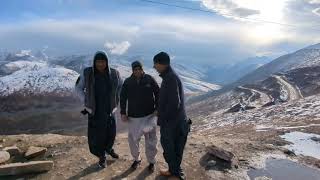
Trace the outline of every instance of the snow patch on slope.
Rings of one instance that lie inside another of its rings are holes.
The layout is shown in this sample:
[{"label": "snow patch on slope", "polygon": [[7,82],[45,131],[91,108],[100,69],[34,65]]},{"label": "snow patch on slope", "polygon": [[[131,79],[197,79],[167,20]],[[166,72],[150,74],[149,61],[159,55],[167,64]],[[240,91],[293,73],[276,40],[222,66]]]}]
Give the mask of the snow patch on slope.
[{"label": "snow patch on slope", "polygon": [[39,94],[55,92],[56,93],[61,93],[72,92],[74,88],[74,85],[79,75],[78,73],[72,70],[57,66],[56,67],[52,67],[47,64],[43,62],[16,61],[6,64],[7,68],[13,72],[9,75],[0,77],[0,96],[7,96],[13,93],[22,91],[34,94],[35,93],[39,93]]}]

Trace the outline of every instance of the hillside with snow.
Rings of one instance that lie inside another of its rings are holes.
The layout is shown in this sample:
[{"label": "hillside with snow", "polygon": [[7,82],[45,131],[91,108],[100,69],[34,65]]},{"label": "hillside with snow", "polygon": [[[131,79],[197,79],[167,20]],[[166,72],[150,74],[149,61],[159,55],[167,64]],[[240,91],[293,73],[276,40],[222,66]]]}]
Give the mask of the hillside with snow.
[{"label": "hillside with snow", "polygon": [[[192,71],[189,73],[188,69],[184,69],[183,66],[177,66],[181,68],[175,68],[177,69],[177,73],[179,74],[184,86],[185,90],[185,94],[190,95],[196,95],[205,93],[211,91],[220,89],[219,85],[214,84],[201,80],[201,76],[205,76],[204,75],[198,72],[192,72]],[[111,63],[111,66],[115,68],[119,71],[122,78],[124,79],[130,76],[131,76],[132,72],[131,66],[129,62],[122,62],[122,64],[118,63]],[[153,76],[159,84],[161,83],[161,79],[156,71],[152,68],[148,67],[144,67],[145,72]]]},{"label": "hillside with snow", "polygon": [[[34,55],[31,51],[24,50],[15,54],[8,54],[5,59],[0,60],[2,65],[0,68],[0,96],[7,96],[14,93],[40,94],[53,93],[64,96],[64,95],[72,93],[75,82],[80,73],[84,68],[92,65],[92,55],[77,55],[48,58],[44,52],[40,51]],[[219,89],[220,85],[213,84],[205,81],[206,76],[205,72],[198,68],[187,67],[179,64],[174,64],[175,69],[180,76],[185,87],[185,93],[189,96],[193,96],[215,90]],[[125,59],[111,59],[111,66],[119,71],[122,78],[124,79],[130,76],[132,72],[131,66],[131,62]],[[146,65],[143,70],[155,77],[159,84],[162,82],[158,74],[150,65]]]},{"label": "hillside with snow", "polygon": [[221,90],[192,99],[189,107],[190,111],[194,112],[200,116],[204,113],[220,111],[220,112],[231,113],[271,106],[281,103],[297,101],[297,100],[320,93],[320,43],[297,51],[294,53],[282,56],[267,64],[262,66],[255,71],[243,77],[236,82],[228,86],[222,88]]},{"label": "hillside with snow", "polygon": [[303,68],[309,67],[320,66],[320,44],[316,44],[311,46],[310,46],[289,54],[280,57],[276,59],[271,62],[260,67],[254,71],[243,77],[239,79],[236,83],[241,84],[247,83],[251,83],[255,81],[262,80],[266,78],[275,73],[284,72],[286,72],[294,69]]},{"label": "hillside with snow", "polygon": [[7,96],[14,93],[39,94],[51,93],[55,93],[63,96],[68,95],[72,92],[74,87],[74,83],[80,74],[72,70],[57,66],[53,67],[44,62],[17,61],[3,65],[2,70],[7,73],[7,75],[0,78],[0,96]]},{"label": "hillside with snow", "polygon": [[[307,176],[320,177],[319,141],[320,125],[320,68],[316,59],[305,59],[305,63],[298,61],[292,64],[293,69],[273,73],[260,81],[243,84],[216,96],[209,96],[205,99],[187,106],[188,116],[193,119],[192,132],[188,137],[188,142],[185,149],[183,165],[189,178],[206,179],[275,179],[269,168],[275,166],[278,172],[279,168],[300,166],[304,169],[290,170],[290,178],[307,170]],[[41,105],[34,103],[26,105],[36,108],[20,111],[12,111],[21,100],[3,102],[1,98],[0,109],[10,110],[0,114],[0,127],[7,127],[0,130],[0,145],[7,148],[13,145],[23,149],[22,154],[26,151],[25,147],[33,145],[47,148],[47,152],[40,158],[54,162],[48,173],[34,174],[31,179],[104,179],[108,177],[115,179],[159,179],[158,173],[146,173],[145,168],[140,168],[128,174],[131,161],[127,143],[127,134],[121,130],[128,128],[120,122],[116,125],[121,128],[116,139],[115,148],[121,156],[117,161],[109,161],[107,170],[94,170],[97,160],[90,154],[85,136],[87,131],[87,117],[79,115],[82,108],[78,102],[69,102],[56,103],[56,96],[50,101],[46,100],[47,104]],[[1,68],[1,88],[4,84],[9,85],[5,92],[11,93],[21,91],[25,89],[35,93],[52,92],[62,93],[72,91],[75,80],[82,69],[90,65],[92,61],[90,56],[70,56],[50,61],[34,60],[35,56],[31,55],[25,61],[16,56],[15,61],[4,62]],[[201,67],[184,66],[175,64],[175,68],[180,75],[186,88],[186,93],[204,92],[216,86],[203,80],[207,75]],[[120,71],[122,78],[130,76],[131,72],[130,61],[115,59],[110,64]],[[160,82],[159,75],[147,64],[144,69]],[[165,165],[162,156],[157,156],[157,168]],[[1,107],[11,102],[13,107]],[[146,167],[148,162],[143,161],[141,166]],[[267,172],[263,177],[258,172]],[[35,102],[35,98],[31,97],[30,102]],[[288,177],[286,170],[283,177]],[[279,165],[277,161],[286,162]],[[22,135],[9,135],[7,134],[24,134]],[[275,161],[273,165],[270,160]],[[69,136],[56,135],[64,134]]]},{"label": "hillside with snow", "polygon": [[[185,93],[192,96],[209,92],[210,91],[217,90],[221,88],[220,86],[206,81],[207,75],[206,70],[202,68],[195,65],[187,66],[173,62],[173,66],[178,74],[179,74],[181,78],[185,88]],[[153,76],[157,81],[160,85],[161,80],[157,72],[153,68],[151,63],[146,61],[141,57],[128,57],[110,56],[110,66],[116,69],[120,72],[120,76],[124,79],[128,77],[132,74],[131,64],[133,61],[140,60],[144,65],[144,71],[149,74]],[[92,66],[92,61],[93,55],[73,55],[71,56],[66,56],[49,58],[49,63],[62,66],[71,69],[80,73],[85,67]]]}]

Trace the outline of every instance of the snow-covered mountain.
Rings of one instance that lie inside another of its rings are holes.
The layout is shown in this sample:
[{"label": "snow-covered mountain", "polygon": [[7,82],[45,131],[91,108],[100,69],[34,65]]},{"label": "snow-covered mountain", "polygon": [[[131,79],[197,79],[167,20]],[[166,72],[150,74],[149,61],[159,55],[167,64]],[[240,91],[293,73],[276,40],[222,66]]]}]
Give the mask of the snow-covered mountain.
[{"label": "snow-covered mountain", "polygon": [[[206,81],[207,75],[205,69],[195,65],[190,65],[186,66],[178,63],[173,63],[173,66],[177,72],[180,76],[185,87],[185,93],[189,95],[196,95],[219,89],[220,89],[220,86]],[[147,73],[152,75],[160,84],[161,80],[156,71],[152,68],[152,64],[149,62],[147,62],[140,57],[126,57],[128,58],[114,56],[116,57],[110,57],[110,62],[111,66],[115,68],[119,71],[122,78],[124,79],[130,76],[132,72],[131,66],[131,62],[137,60],[142,61],[144,65],[144,69]],[[65,56],[52,59],[48,62],[55,64],[74,70],[80,73],[85,67],[92,66],[92,55],[75,55],[71,56]]]},{"label": "snow-covered mountain", "polygon": [[[61,95],[73,93],[72,92],[75,82],[80,73],[84,68],[92,65],[92,55],[77,55],[58,57],[49,57],[42,51],[33,55],[31,51],[25,50],[15,54],[10,54],[1,61],[2,65],[0,68],[0,96],[7,96],[15,92],[31,93],[35,94],[52,93],[63,94]],[[206,76],[203,71],[199,68],[186,67],[186,66],[178,64],[173,64],[179,75],[180,75],[185,87],[185,93],[188,95],[196,95],[219,89],[221,87],[215,84],[209,83],[203,80]],[[131,62],[125,59],[111,59],[111,66],[119,70],[121,77],[124,79],[130,76],[132,72],[131,66]],[[150,65],[146,65],[143,70],[155,77],[160,84],[161,80],[155,70]]]},{"label": "snow-covered mountain", "polygon": [[[181,65],[180,68],[176,68],[179,75],[184,85],[185,91],[186,94],[191,95],[195,95],[219,89],[221,87],[220,86],[210,83],[204,81],[200,79],[201,74],[197,74],[193,72],[189,73],[187,69],[183,69]],[[122,62],[121,64],[119,63],[111,63],[112,66],[118,70],[119,70],[120,74],[122,77],[124,79],[128,77],[132,74],[132,70],[129,62]],[[153,68],[148,67],[144,67],[144,70],[149,74],[153,76],[157,81],[159,84],[161,81],[161,79],[157,73]],[[174,67],[176,67],[175,64]]]},{"label": "snow-covered mountain", "polygon": [[295,69],[308,67],[319,66],[320,64],[320,44],[317,44],[310,46],[297,51],[293,53],[282,56],[276,59],[269,63],[264,65],[252,72],[241,78],[236,82],[238,83],[251,83],[255,81],[262,80],[268,77],[272,74],[282,72],[286,72]]},{"label": "snow-covered mountain", "polygon": [[318,49],[319,51],[320,47],[320,43],[319,43],[317,44],[316,44],[309,46],[303,49]]},{"label": "snow-covered mountain", "polygon": [[1,69],[8,74],[7,75],[0,77],[0,96],[7,96],[14,93],[32,94],[36,94],[55,93],[62,96],[70,95],[74,88],[74,84],[79,75],[78,73],[72,70],[57,66],[53,66],[49,65],[45,62],[37,61],[16,61],[5,64]]},{"label": "snow-covered mountain", "polygon": [[8,53],[6,57],[2,60],[8,62],[9,62],[21,60],[34,61],[39,59],[37,58],[33,55],[31,50],[21,50],[20,52],[14,53]]}]

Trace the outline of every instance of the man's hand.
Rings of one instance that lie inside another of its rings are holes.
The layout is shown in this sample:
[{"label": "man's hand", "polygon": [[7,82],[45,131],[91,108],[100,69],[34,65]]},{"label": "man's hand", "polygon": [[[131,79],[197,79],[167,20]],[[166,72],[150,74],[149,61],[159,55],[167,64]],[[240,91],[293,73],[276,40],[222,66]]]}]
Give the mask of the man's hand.
[{"label": "man's hand", "polygon": [[121,116],[122,121],[124,122],[128,122],[128,116],[123,114]]},{"label": "man's hand", "polygon": [[92,110],[89,108],[84,107],[82,111],[80,112],[84,115],[90,114],[91,115],[92,114]]},{"label": "man's hand", "polygon": [[87,108],[86,108],[89,113],[92,114],[93,113],[92,110],[93,109]]}]

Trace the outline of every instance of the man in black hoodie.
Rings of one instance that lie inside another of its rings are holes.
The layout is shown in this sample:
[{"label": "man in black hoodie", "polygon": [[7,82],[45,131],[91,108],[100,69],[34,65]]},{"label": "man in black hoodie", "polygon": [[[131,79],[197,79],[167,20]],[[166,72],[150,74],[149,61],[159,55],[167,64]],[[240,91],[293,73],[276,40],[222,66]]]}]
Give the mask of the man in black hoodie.
[{"label": "man in black hoodie", "polygon": [[128,140],[130,148],[134,161],[131,167],[132,169],[136,169],[140,165],[141,161],[139,146],[140,140],[142,135],[146,136],[145,137],[145,151],[147,159],[149,163],[148,169],[151,171],[154,171],[154,165],[156,162],[157,147],[156,124],[156,110],[158,102],[159,87],[157,83],[152,76],[144,73],[142,63],[138,61],[132,62],[132,70],[133,72],[131,76],[125,80],[121,92],[120,101],[122,121],[128,122]]},{"label": "man in black hoodie", "polygon": [[106,154],[108,154],[114,158],[119,158],[118,154],[115,153],[113,149],[116,133],[116,123],[114,113],[118,104],[120,91],[122,85],[122,81],[118,71],[109,67],[107,54],[102,51],[98,51],[93,58],[93,66],[91,67],[85,68],[79,79],[77,81],[76,86],[76,90],[82,99],[85,107],[88,113],[88,140],[90,152],[99,158],[99,166],[105,169],[106,163]]},{"label": "man in black hoodie", "polygon": [[190,124],[187,119],[184,102],[184,93],[182,84],[180,79],[170,65],[170,58],[168,54],[164,52],[161,52],[154,57],[154,67],[158,72],[163,80],[161,85],[159,97],[158,118],[158,124],[160,127],[160,132],[161,136],[160,140],[164,151],[163,156],[169,167],[169,170],[165,170],[159,171],[161,175],[170,177],[170,179],[185,179],[184,174],[180,166],[182,161],[183,153],[189,131],[190,131]]}]

